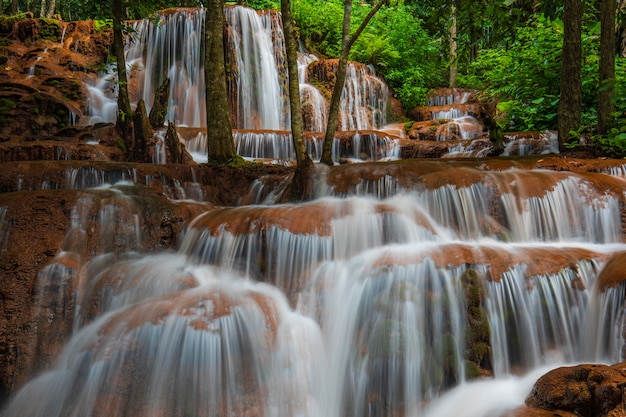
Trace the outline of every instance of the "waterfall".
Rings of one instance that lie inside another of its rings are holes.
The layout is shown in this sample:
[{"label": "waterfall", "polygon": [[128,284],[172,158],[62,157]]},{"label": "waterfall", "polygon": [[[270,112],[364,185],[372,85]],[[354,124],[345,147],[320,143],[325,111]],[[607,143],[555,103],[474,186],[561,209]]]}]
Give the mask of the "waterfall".
[{"label": "waterfall", "polygon": [[273,13],[265,13],[260,16],[252,9],[241,7],[228,8],[226,10],[226,19],[230,27],[227,50],[233,55],[229,60],[235,75],[229,84],[230,98],[235,103],[231,105],[235,127],[241,129],[260,129],[283,130],[289,127],[289,109],[287,87],[283,37],[279,19],[275,19]]},{"label": "waterfall", "polygon": [[386,124],[387,111],[387,103],[389,95],[387,87],[382,80],[375,76],[372,68],[364,65],[357,65],[353,63],[348,64],[346,80],[342,94],[340,112],[340,125],[342,130],[351,130],[374,129],[382,126]]},{"label": "waterfall", "polygon": [[[167,77],[169,81],[168,109],[165,119],[166,123],[172,121],[178,127],[202,128],[206,126],[206,103],[205,99],[204,58],[201,48],[204,19],[204,9],[179,8],[162,11],[151,18],[130,23],[132,31],[126,43],[126,58],[131,102],[135,105],[139,100],[145,101],[148,113],[153,105],[155,93]],[[273,11],[259,12],[243,6],[225,7],[226,21],[226,41],[227,81],[232,125],[235,130],[283,131],[290,128],[290,118],[285,49],[280,14]],[[386,124],[389,89],[369,66],[349,62],[347,77],[341,100],[340,125],[342,130],[370,130],[379,128]],[[307,66],[318,59],[313,54],[299,53],[299,73],[304,129],[309,132],[324,132],[327,122],[327,103],[320,90],[307,79]],[[112,65],[89,88],[89,123],[114,122],[116,117],[116,79]],[[206,158],[206,134],[196,136],[194,143],[186,145],[197,161]],[[274,154],[242,153],[243,157],[273,159],[293,159],[293,153],[280,150]],[[158,151],[153,157],[154,163],[162,163],[163,157]],[[267,144],[259,143],[250,147],[267,148]],[[259,140],[266,140],[268,136],[258,135]],[[388,154],[375,159],[392,157]],[[352,159],[360,159],[358,152]]]},{"label": "waterfall", "polygon": [[203,64],[204,56],[201,52],[201,46],[205,12],[201,9],[173,9],[157,15],[155,19],[144,19],[134,23],[132,28],[134,33],[126,44],[126,58],[129,75],[129,92],[132,102],[136,103],[141,99],[145,100],[147,111],[151,109],[156,91],[166,77],[170,80],[168,110],[164,120],[174,122],[178,125],[195,126],[206,126],[206,107]]},{"label": "waterfall", "polygon": [[311,54],[302,53],[298,53],[298,71],[300,86],[300,90],[303,118],[303,130],[313,132],[321,132],[325,131],[327,120],[327,104],[319,89],[310,84],[307,74],[307,69],[309,64],[317,60],[317,57]]},{"label": "waterfall", "polygon": [[[489,400],[466,415],[487,417],[495,409],[509,409],[523,402],[519,387],[529,390],[529,380],[512,376],[574,361],[620,361],[623,346],[624,288],[596,289],[597,276],[609,258],[626,250],[621,233],[621,195],[608,185],[624,181],[608,172],[583,174],[521,169],[485,172],[481,168],[448,164],[403,161],[389,164],[339,166],[325,176],[328,193],[306,203],[245,205],[236,207],[205,207],[186,229],[177,252],[142,254],[142,203],[133,192],[134,171],[68,171],[67,184],[77,187],[122,181],[124,185],[101,189],[80,199],[72,211],[72,225],[59,256],[40,273],[35,314],[57,320],[64,315],[70,326],[46,325],[37,334],[38,347],[62,335],[66,344],[53,367],[25,385],[2,412],[1,416],[124,415],[249,415],[256,412],[271,416],[445,415],[479,387],[518,393],[506,401]],[[85,254],[85,239],[97,242],[97,254]],[[489,380],[469,382],[481,374]]]}]

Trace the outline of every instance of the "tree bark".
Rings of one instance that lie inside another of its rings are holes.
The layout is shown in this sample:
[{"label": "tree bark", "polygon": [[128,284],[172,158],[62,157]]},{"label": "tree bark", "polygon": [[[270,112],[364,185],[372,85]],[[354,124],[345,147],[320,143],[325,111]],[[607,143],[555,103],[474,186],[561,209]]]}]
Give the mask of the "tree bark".
[{"label": "tree bark", "polygon": [[456,87],[456,81],[458,69],[457,48],[457,15],[456,6],[452,4],[450,12],[451,13],[449,48],[450,46],[449,57],[449,86],[452,88]]},{"label": "tree bark", "polygon": [[281,7],[283,30],[285,38],[288,73],[292,139],[295,150],[297,165],[296,171],[290,187],[291,191],[290,194],[293,199],[304,199],[308,198],[312,195],[311,178],[311,172],[313,165],[312,161],[309,157],[303,135],[303,125],[299,81],[298,76],[297,43],[294,30],[294,24],[291,12],[291,4],[290,0],[281,0]]},{"label": "tree bark", "polygon": [[116,60],[116,64],[118,77],[118,95],[117,102],[118,106],[117,115],[117,128],[125,143],[127,153],[132,147],[132,113],[128,91],[126,67],[124,51],[123,16],[123,0],[111,0],[111,4],[113,16],[113,49]]},{"label": "tree bark", "polygon": [[563,22],[564,26],[564,32],[562,58],[561,66],[560,97],[558,112],[558,127],[559,145],[562,150],[563,145],[570,141],[570,132],[579,130],[582,101],[581,63],[582,55],[581,29],[582,21],[582,0],[564,0]]},{"label": "tree bark", "polygon": [[344,16],[342,28],[342,50],[339,59],[337,73],[329,108],[328,121],[325,136],[321,162],[330,166],[334,164],[332,160],[332,147],[334,139],[334,135],[337,128],[341,97],[346,77],[348,56],[351,48],[371,19],[388,0],[379,0],[364,19],[354,33],[350,36],[350,27],[352,7],[352,0],[346,0],[344,4]]},{"label": "tree bark", "polygon": [[615,64],[616,44],[615,22],[616,16],[616,0],[602,0],[600,6],[601,37],[600,42],[599,86],[598,101],[598,118],[597,133],[604,135],[610,127],[612,119],[611,113],[615,110],[613,101],[614,91]]},{"label": "tree bark", "polygon": [[46,14],[47,19],[48,18],[52,18],[54,15],[55,10],[56,6],[56,0],[49,0],[48,10]]},{"label": "tree bark", "polygon": [[225,164],[232,160],[236,155],[231,126],[226,79],[223,36],[225,18],[224,9],[224,0],[208,0],[205,17],[205,62],[204,69],[206,92],[207,131],[208,151],[208,161],[219,164]]},{"label": "tree bark", "polygon": [[[618,34],[618,39],[617,43],[619,56],[622,58],[626,57],[626,23],[621,17],[618,21],[616,30]],[[622,16],[626,11],[626,0],[617,0],[617,10],[619,11],[619,15]]]}]

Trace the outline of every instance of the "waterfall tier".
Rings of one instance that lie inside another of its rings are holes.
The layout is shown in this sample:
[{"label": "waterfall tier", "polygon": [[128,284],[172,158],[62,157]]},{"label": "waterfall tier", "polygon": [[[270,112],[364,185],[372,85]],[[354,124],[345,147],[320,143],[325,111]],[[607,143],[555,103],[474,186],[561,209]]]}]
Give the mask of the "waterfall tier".
[{"label": "waterfall tier", "polygon": [[[623,236],[624,179],[619,172],[587,173],[524,169],[518,162],[493,160],[474,164],[426,161],[341,165],[319,173],[318,198],[302,204],[255,204],[230,207],[195,204],[191,218],[176,252],[143,254],[148,237],[142,218],[167,205],[158,199],[149,202],[138,183],[146,180],[140,170],[69,170],[64,179],[70,187],[102,187],[85,191],[72,208],[71,225],[60,252],[40,273],[37,281],[35,317],[40,317],[36,343],[40,348],[61,335],[68,341],[50,369],[28,382],[3,410],[1,416],[121,415],[273,415],[339,416],[346,415],[434,415],[449,389],[474,386],[467,382],[480,375],[504,384],[512,375],[570,361],[620,361],[623,347],[624,284],[598,277],[606,263],[626,252]],[[13,209],[0,209],[0,236],[10,236]],[[158,231],[166,222],[159,214],[152,221]],[[173,218],[182,212],[171,207],[165,211]],[[103,188],[105,181],[118,184]]]}]

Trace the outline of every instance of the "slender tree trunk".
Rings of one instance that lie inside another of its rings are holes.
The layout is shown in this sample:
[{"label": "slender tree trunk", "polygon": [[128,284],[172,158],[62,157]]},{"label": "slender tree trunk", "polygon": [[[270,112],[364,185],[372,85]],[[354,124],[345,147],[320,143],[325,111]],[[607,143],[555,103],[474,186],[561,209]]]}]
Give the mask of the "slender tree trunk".
[{"label": "slender tree trunk", "polygon": [[46,15],[47,18],[52,18],[52,16],[54,16],[55,9],[56,7],[56,0],[49,0],[49,4],[48,9]]},{"label": "slender tree trunk", "polygon": [[[618,34],[618,53],[621,58],[626,57],[626,23],[623,18],[619,18],[616,30]],[[619,15],[622,16],[626,13],[626,0],[617,0],[617,10],[619,11]]]},{"label": "slender tree trunk", "polygon": [[600,47],[599,82],[600,87],[598,97],[598,118],[597,133],[604,135],[610,126],[614,107],[613,99],[614,93],[615,62],[616,46],[615,20],[616,16],[616,0],[602,0],[600,7],[601,34]]},{"label": "slender tree trunk", "polygon": [[334,135],[337,128],[341,97],[346,77],[348,56],[351,48],[371,19],[388,0],[382,0],[378,1],[361,23],[354,33],[350,36],[350,26],[352,7],[352,0],[346,0],[344,4],[344,16],[342,28],[342,50],[339,59],[337,73],[330,104],[326,131],[321,162],[327,165],[333,166],[332,155],[332,147],[334,139]]},{"label": "slender tree trunk", "polygon": [[232,132],[229,109],[225,67],[223,30],[225,21],[224,6],[224,0],[208,0],[205,17],[205,61],[204,70],[206,90],[207,133],[208,149],[208,161],[220,164],[225,164],[232,160],[236,155]]},{"label": "slender tree trunk", "polygon": [[312,190],[310,176],[313,165],[312,161],[309,157],[303,135],[303,125],[300,92],[298,74],[297,47],[297,43],[295,35],[293,19],[291,13],[291,5],[290,0],[281,0],[281,7],[283,30],[285,38],[288,72],[290,106],[292,139],[296,155],[297,166],[291,186],[291,197],[295,199],[303,199],[307,198],[312,194]]},{"label": "slender tree trunk", "polygon": [[334,164],[332,158],[332,147],[335,133],[337,129],[341,97],[345,81],[347,69],[347,60],[349,53],[350,27],[352,8],[352,0],[345,0],[344,5],[344,13],[342,29],[342,50],[339,59],[337,73],[329,107],[329,112],[321,162],[330,166]]},{"label": "slender tree trunk", "polygon": [[124,47],[123,31],[124,27],[123,20],[123,4],[122,0],[112,0],[111,5],[113,13],[113,49],[116,60],[116,64],[118,77],[118,95],[117,102],[118,106],[117,115],[117,128],[124,140],[128,152],[132,147],[132,112],[129,98]]},{"label": "slender tree trunk", "polygon": [[449,57],[449,86],[452,88],[456,87],[456,81],[458,69],[457,50],[457,16],[456,5],[452,4],[450,13],[451,13],[449,48],[450,46]]},{"label": "slender tree trunk", "polygon": [[41,0],[40,11],[39,17],[42,18],[46,17],[46,0]]},{"label": "slender tree trunk", "polygon": [[582,0],[564,0],[563,22],[564,26],[564,34],[561,69],[560,92],[560,98],[558,112],[558,127],[559,143],[561,150],[564,144],[570,140],[570,132],[578,130],[580,125],[580,121],[582,101],[581,64],[582,54],[581,30],[582,20]]}]

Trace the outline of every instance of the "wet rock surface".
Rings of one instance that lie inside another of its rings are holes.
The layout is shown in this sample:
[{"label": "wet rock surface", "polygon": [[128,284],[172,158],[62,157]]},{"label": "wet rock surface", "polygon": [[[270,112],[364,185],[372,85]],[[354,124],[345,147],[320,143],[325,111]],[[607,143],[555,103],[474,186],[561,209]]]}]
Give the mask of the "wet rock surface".
[{"label": "wet rock surface", "polygon": [[597,364],[589,364],[558,368],[547,373],[538,380],[526,400],[526,406],[517,410],[511,415],[515,417],[550,416],[579,416],[583,417],[622,416],[626,411],[624,404],[624,390],[626,386],[626,368],[624,363],[609,366]]}]

